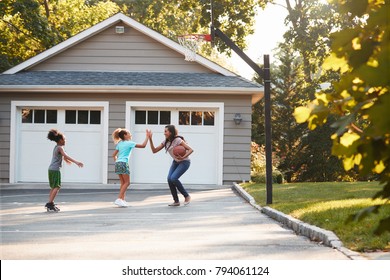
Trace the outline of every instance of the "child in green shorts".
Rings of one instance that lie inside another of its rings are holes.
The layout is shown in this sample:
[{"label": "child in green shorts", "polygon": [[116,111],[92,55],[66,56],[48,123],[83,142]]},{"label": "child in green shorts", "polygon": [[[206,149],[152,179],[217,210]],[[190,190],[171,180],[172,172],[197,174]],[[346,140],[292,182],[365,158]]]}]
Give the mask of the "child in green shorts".
[{"label": "child in green shorts", "polygon": [[48,139],[57,143],[53,150],[53,154],[51,163],[48,169],[49,184],[51,189],[49,196],[49,202],[45,206],[48,212],[50,211],[54,211],[56,212],[60,210],[54,203],[54,199],[58,193],[61,186],[61,174],[60,170],[62,166],[62,160],[64,159],[67,163],[71,164],[72,162],[79,166],[79,167],[83,167],[83,163],[76,160],[67,155],[63,147],[65,145],[66,141],[65,137],[62,133],[55,129],[51,129],[49,132],[47,137]]}]

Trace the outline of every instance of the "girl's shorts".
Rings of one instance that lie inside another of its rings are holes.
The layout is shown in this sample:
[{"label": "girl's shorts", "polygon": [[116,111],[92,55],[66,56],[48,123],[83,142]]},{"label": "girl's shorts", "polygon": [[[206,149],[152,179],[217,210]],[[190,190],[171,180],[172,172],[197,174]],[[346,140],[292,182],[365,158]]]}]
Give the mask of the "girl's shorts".
[{"label": "girl's shorts", "polygon": [[129,164],[126,162],[116,162],[115,165],[115,173],[118,174],[130,174],[129,168]]},{"label": "girl's shorts", "polygon": [[48,175],[50,188],[54,189],[55,188],[60,188],[61,186],[61,172],[58,170],[48,170]]}]

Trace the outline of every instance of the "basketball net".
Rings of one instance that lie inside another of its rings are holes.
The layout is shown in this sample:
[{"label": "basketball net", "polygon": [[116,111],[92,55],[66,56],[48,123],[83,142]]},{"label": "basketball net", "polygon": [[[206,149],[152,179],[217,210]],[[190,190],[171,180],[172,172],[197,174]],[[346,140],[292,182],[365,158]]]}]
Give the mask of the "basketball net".
[{"label": "basketball net", "polygon": [[191,34],[187,35],[184,35],[178,36],[178,41],[180,45],[184,47],[184,53],[186,62],[187,61],[195,61],[196,59],[196,54],[198,50],[200,45],[205,41],[211,41],[211,35],[207,34]]}]

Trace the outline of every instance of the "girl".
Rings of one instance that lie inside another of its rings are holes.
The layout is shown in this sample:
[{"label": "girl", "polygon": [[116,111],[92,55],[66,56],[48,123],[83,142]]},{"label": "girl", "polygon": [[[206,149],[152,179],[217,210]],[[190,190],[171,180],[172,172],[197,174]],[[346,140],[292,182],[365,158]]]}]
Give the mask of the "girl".
[{"label": "girl", "polygon": [[146,130],[146,136],[145,140],[142,144],[138,144],[132,141],[131,142],[132,137],[131,132],[125,129],[119,128],[112,133],[112,137],[114,142],[116,146],[113,156],[115,163],[115,173],[118,174],[120,181],[120,191],[118,197],[113,203],[121,207],[127,207],[128,205],[125,199],[126,191],[130,184],[130,174],[128,161],[132,150],[134,147],[139,148],[144,148],[147,144],[149,136],[149,130]]},{"label": "girl", "polygon": [[60,209],[54,205],[54,200],[59,191],[61,187],[61,174],[60,170],[62,166],[62,159],[69,164],[74,163],[80,167],[83,167],[83,163],[76,160],[70,157],[65,151],[63,147],[66,143],[65,135],[55,129],[51,129],[46,137],[50,140],[56,142],[56,145],[53,150],[52,160],[48,170],[49,183],[51,190],[49,196],[49,202],[45,206],[48,211],[53,211],[58,212]]},{"label": "girl", "polygon": [[[190,204],[191,196],[187,193],[179,179],[188,169],[190,166],[190,162],[189,155],[193,154],[193,149],[185,142],[181,136],[177,136],[177,131],[174,125],[167,125],[164,130],[165,139],[159,146],[155,147],[153,143],[152,136],[152,132],[149,133],[150,145],[152,152],[156,153],[165,148],[165,151],[168,152],[173,159],[167,178],[171,193],[173,197],[174,202],[168,206],[180,206],[177,190],[185,197],[184,205]],[[182,156],[173,154],[173,148],[180,145],[186,149],[186,153]]]}]

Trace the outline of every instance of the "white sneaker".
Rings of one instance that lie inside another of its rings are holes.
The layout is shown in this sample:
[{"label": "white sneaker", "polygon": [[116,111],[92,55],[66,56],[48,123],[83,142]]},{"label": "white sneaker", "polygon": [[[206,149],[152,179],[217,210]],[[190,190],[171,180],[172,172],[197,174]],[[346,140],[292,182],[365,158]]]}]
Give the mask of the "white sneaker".
[{"label": "white sneaker", "polygon": [[122,204],[122,207],[128,207],[129,206],[127,202],[125,200],[121,200]]},{"label": "white sneaker", "polygon": [[114,202],[114,204],[118,206],[123,207],[122,200],[118,198],[118,200],[117,198]]}]

